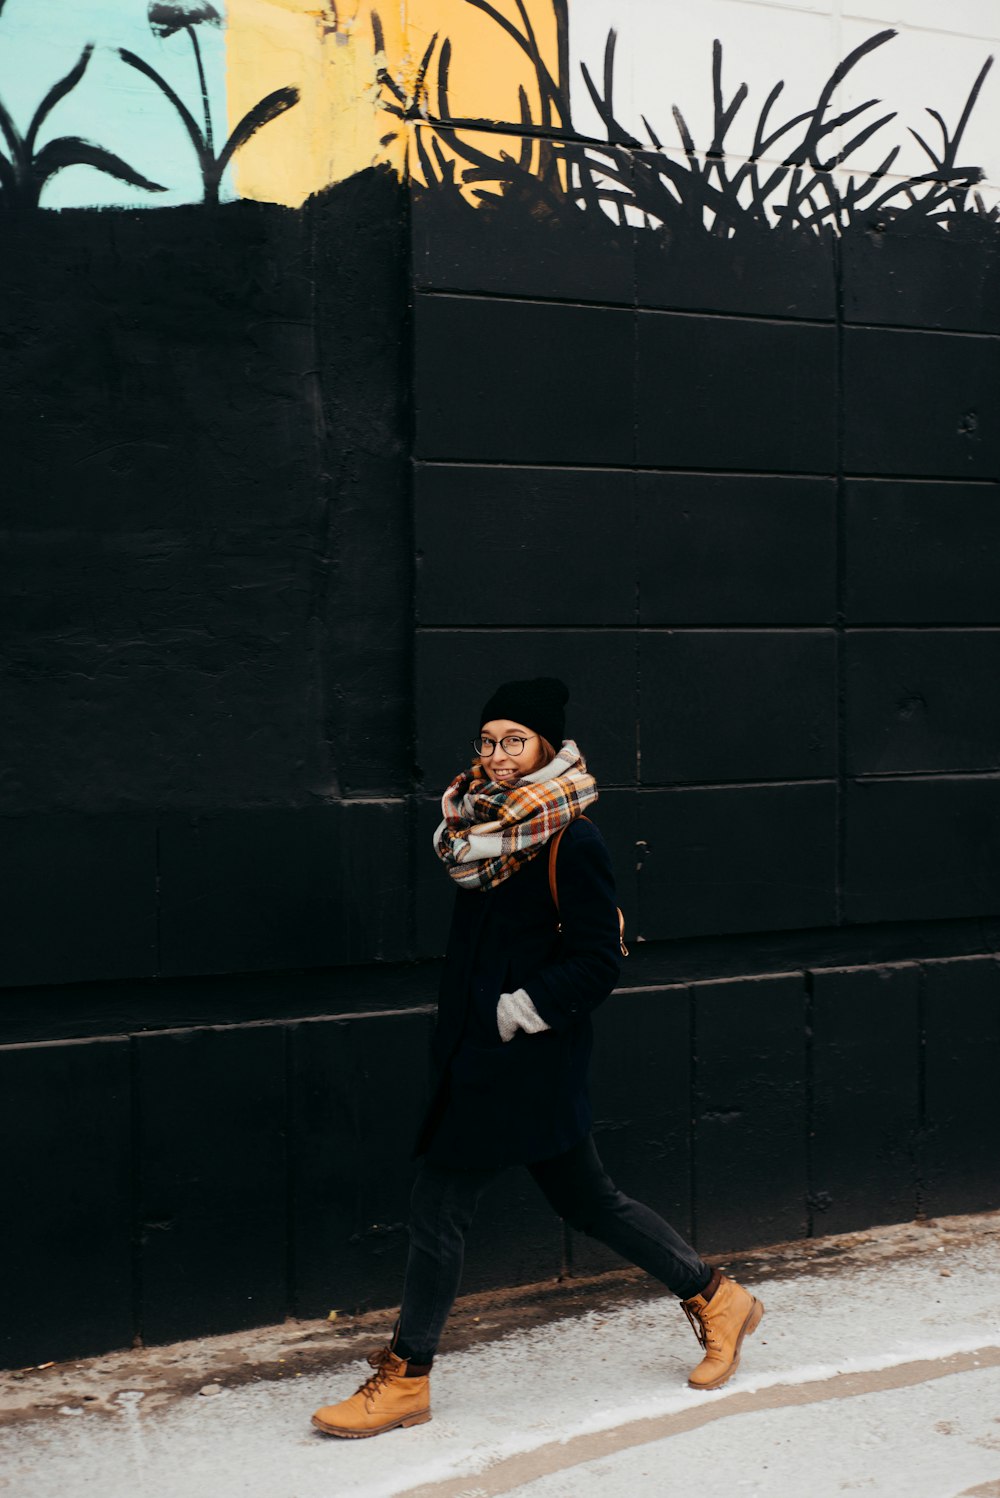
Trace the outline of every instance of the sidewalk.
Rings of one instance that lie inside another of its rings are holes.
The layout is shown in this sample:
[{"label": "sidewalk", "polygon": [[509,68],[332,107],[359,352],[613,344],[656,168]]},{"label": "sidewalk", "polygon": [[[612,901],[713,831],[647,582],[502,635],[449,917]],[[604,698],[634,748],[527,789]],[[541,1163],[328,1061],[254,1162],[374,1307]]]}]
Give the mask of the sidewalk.
[{"label": "sidewalk", "polygon": [[325,1439],[308,1425],[312,1408],[348,1393],[368,1370],[357,1354],[377,1344],[383,1316],[320,1327],[301,1324],[0,1377],[0,1492],[41,1498],[189,1498],[500,1498],[735,1498],[831,1498],[853,1492],[909,1498],[1000,1498],[1000,1212],[789,1245],[728,1261],[762,1298],[768,1311],[732,1382],[713,1395],[695,1394],[684,1381],[700,1352],[679,1309],[631,1271],[538,1294],[484,1297],[463,1302],[433,1376],[433,1421],[360,1443]]}]

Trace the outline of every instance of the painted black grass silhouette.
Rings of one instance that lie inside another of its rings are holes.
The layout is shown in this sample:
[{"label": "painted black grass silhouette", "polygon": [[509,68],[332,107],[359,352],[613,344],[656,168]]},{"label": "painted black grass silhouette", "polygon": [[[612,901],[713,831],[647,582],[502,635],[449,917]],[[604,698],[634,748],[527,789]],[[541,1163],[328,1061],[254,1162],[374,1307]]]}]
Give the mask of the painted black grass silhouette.
[{"label": "painted black grass silhouette", "polygon": [[22,136],[5,106],[0,101],[0,128],[7,154],[0,153],[0,203],[6,207],[37,208],[44,185],[57,173],[70,166],[85,165],[150,192],[164,191],[162,185],[148,179],[115,154],[98,145],[77,136],[63,136],[50,140],[36,150],[39,131],[57,104],[76,88],[85,73],[93,51],[92,45],[86,45],[73,68],[50,89],[36,109],[26,133]]},{"label": "painted black grass silhouette", "polygon": [[[525,0],[515,0],[523,31],[486,0],[466,0],[467,4],[482,11],[515,41],[532,66],[538,87],[540,119],[535,122],[524,86],[519,87],[520,126],[524,138],[517,162],[504,151],[499,158],[477,148],[459,135],[448,134],[449,156],[432,137],[429,150],[421,131],[416,132],[415,145],[426,185],[461,195],[464,186],[480,201],[512,194],[553,198],[552,206],[564,196],[559,163],[566,158],[549,140],[548,135],[572,135],[568,88],[564,85],[568,66],[568,8],[566,0],[551,0],[557,25],[558,75],[554,77],[545,63]],[[432,112],[428,74],[440,33],[434,33],[423,55],[411,95],[407,96],[383,66],[376,77],[383,91],[382,108],[402,120],[419,120],[435,126],[472,129],[489,127],[490,121],[454,117],[448,96],[453,43],[447,38],[442,42],[437,58],[435,91],[437,110]],[[382,29],[377,13],[372,13],[376,52],[383,52]],[[467,163],[457,177],[455,155]],[[396,131],[383,138],[383,144],[395,138]]]},{"label": "painted black grass silhouette", "polygon": [[203,124],[199,125],[183,100],[154,67],[143,58],[127,49],[118,49],[125,62],[151,80],[167,98],[180,116],[195,149],[202,175],[204,202],[211,205],[218,204],[221,179],[232,157],[256,132],[299,102],[299,90],[292,86],[282,87],[265,96],[246,113],[232,131],[220,152],[216,155],[212,115],[200,46],[196,29],[200,25],[222,26],[221,14],[209,0],[151,0],[147,10],[149,25],[161,40],[186,31],[191,43],[201,91]]},{"label": "painted black grass silhouette", "polygon": [[[392,112],[448,131],[446,151],[431,132],[417,132],[417,152],[428,189],[481,204],[516,198],[534,214],[564,214],[567,207],[600,212],[622,224],[657,229],[684,225],[721,238],[765,232],[839,233],[877,213],[950,227],[959,219],[998,220],[1000,209],[988,209],[974,188],[984,175],[980,167],[959,163],[960,143],[994,58],[984,61],[953,134],[937,110],[927,109],[941,131],[942,145],[937,151],[915,130],[910,131],[931,160],[931,170],[900,180],[886,181],[901,148],[892,144],[876,168],[853,173],[851,157],[896,118],[895,110],[872,115],[881,101],[872,99],[835,113],[835,93],[861,59],[890,42],[897,33],[889,28],[869,37],[840,62],[823,85],[814,106],[783,120],[774,116],[785,82],[776,82],[759,111],[747,160],[727,160],[727,137],[750,92],[743,82],[727,102],[723,91],[723,45],[716,39],[712,57],[713,120],[711,137],[700,151],[679,108],[671,110],[684,158],[670,155],[646,116],[641,116],[648,140],[644,143],[619,119],[614,106],[616,31],[608,31],[600,81],[581,63],[582,77],[607,136],[603,141],[585,137],[573,128],[568,78],[569,16],[567,0],[551,0],[556,30],[556,70],[545,64],[524,0],[515,0],[520,26],[486,0],[464,0],[487,16],[518,45],[531,66],[538,103],[536,118],[523,85],[519,90],[520,155],[483,151],[460,133],[490,127],[489,121],[455,118],[449,99],[451,40],[441,42],[436,61],[436,111],[431,112],[428,73],[434,41],[421,65],[421,107],[406,109],[396,87],[383,71],[378,80],[396,95],[383,101]],[[849,136],[838,149],[829,143],[837,130]]]},{"label": "painted black grass silhouette", "polygon": [[[950,208],[956,212],[965,211],[964,197],[985,175],[979,167],[958,167],[957,162],[958,148],[983,84],[995,60],[990,55],[983,65],[971,90],[954,134],[950,134],[944,118],[935,109],[926,109],[939,127],[942,135],[942,145],[940,155],[910,126],[910,132],[932,161],[932,170],[907,184],[909,191],[926,182],[931,186],[917,201],[929,216],[941,217],[940,209]],[[977,213],[995,222],[1000,214],[1000,204],[987,209],[980,193],[972,192]]]},{"label": "painted black grass silhouette", "polygon": [[[412,89],[408,95],[393,78],[384,64],[379,65],[375,79],[386,93],[382,101],[382,109],[400,120],[427,119],[428,101],[426,75],[437,43],[439,32],[434,32],[419,64]],[[385,56],[384,32],[379,13],[372,9],[371,18],[375,56]],[[397,137],[395,131],[383,138],[383,144]]]},{"label": "painted black grass silhouette", "polygon": [[[750,225],[767,226],[769,211],[779,229],[843,230],[861,215],[891,209],[894,215],[942,221],[969,211],[968,195],[984,174],[980,167],[959,165],[957,149],[994,58],[988,57],[973,84],[954,136],[937,110],[927,110],[940,126],[944,143],[939,155],[914,130],[910,131],[933,161],[931,171],[883,185],[901,149],[893,145],[878,166],[855,176],[850,170],[851,156],[897,116],[893,110],[872,120],[869,112],[881,102],[873,98],[835,115],[830,113],[837,88],[861,59],[892,40],[897,33],[889,28],[865,40],[837,65],[821,90],[816,105],[769,129],[771,112],[785,85],[780,80],[770,91],[757,118],[750,157],[731,170],[726,155],[726,137],[749,92],[743,83],[727,105],[722,86],[722,45],[717,39],[713,46],[713,135],[705,153],[699,153],[681,111],[674,105],[672,112],[686,159],[682,164],[663,153],[663,143],[643,116],[652,151],[628,134],[613,114],[611,89],[615,36],[610,32],[606,50],[604,91],[598,91],[584,65],[585,81],[607,131],[611,150],[590,148],[615,186],[614,202],[627,201],[647,219],[666,224],[679,217],[699,217],[713,235],[729,237]],[[856,123],[860,128],[838,149],[831,150],[827,141],[834,131]],[[975,194],[973,211],[987,213],[980,196]],[[618,143],[637,149],[625,160]]]}]

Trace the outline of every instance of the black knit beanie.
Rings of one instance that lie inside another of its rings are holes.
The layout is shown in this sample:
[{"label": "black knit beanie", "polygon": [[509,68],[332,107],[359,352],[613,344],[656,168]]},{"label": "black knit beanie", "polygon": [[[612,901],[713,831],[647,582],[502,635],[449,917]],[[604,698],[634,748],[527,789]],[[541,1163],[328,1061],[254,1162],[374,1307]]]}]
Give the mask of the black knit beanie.
[{"label": "black knit beanie", "polygon": [[545,739],[557,752],[563,743],[565,724],[565,707],[569,697],[568,687],[557,678],[540,677],[528,680],[513,681],[502,684],[482,707],[479,717],[479,727],[495,719],[509,719],[531,729]]}]

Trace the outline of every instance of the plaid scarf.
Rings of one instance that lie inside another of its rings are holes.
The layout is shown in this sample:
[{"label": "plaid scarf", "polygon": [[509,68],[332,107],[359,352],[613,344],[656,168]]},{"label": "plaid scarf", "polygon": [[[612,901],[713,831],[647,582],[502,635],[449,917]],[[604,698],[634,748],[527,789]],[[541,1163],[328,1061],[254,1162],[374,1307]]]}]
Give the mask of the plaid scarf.
[{"label": "plaid scarf", "polygon": [[574,741],[566,740],[552,761],[508,786],[492,782],[480,763],[459,774],[448,787],[441,801],[444,818],[434,835],[434,847],[453,880],[465,889],[485,889],[498,885],[540,852],[548,840],[598,798],[596,783]]}]

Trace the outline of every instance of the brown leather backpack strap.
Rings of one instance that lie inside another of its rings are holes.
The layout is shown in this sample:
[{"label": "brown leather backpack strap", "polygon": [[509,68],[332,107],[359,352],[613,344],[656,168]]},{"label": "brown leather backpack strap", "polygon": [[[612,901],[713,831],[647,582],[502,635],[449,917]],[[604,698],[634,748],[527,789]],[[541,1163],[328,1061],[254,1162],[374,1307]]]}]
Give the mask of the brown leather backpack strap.
[{"label": "brown leather backpack strap", "polygon": [[559,901],[558,896],[556,866],[559,843],[566,830],[566,824],[550,839],[549,846],[548,874],[550,895],[557,912],[559,911]]},{"label": "brown leather backpack strap", "polygon": [[[548,871],[550,895],[558,913],[559,910],[559,901],[558,897],[556,865],[559,844],[567,828],[572,823],[566,823],[549,841],[549,854]],[[589,820],[585,815],[581,814],[576,820]]]},{"label": "brown leather backpack strap", "polygon": [[[559,905],[556,868],[559,843],[569,824],[565,824],[550,840],[549,845],[548,873],[550,894],[557,913],[559,912]],[[629,952],[624,939],[625,919],[622,910],[618,907],[617,912],[619,927],[619,943],[622,956],[627,957]],[[591,820],[582,814],[577,820]]]}]

